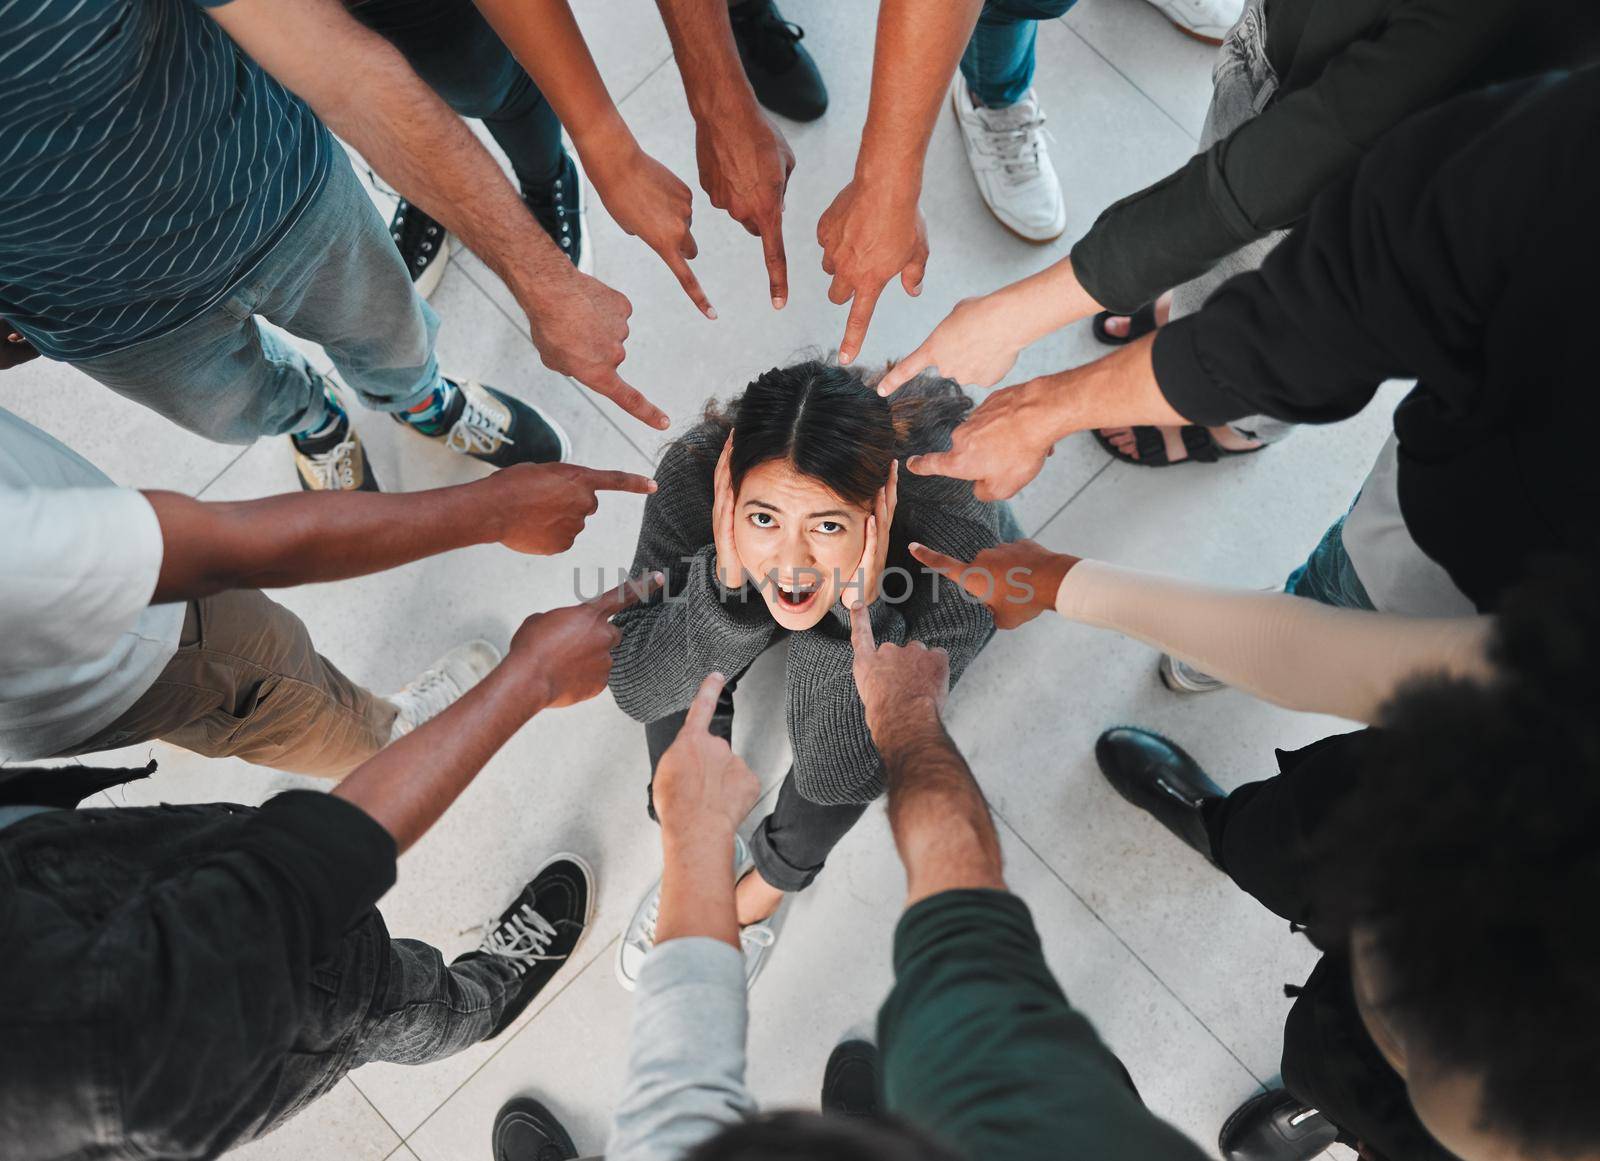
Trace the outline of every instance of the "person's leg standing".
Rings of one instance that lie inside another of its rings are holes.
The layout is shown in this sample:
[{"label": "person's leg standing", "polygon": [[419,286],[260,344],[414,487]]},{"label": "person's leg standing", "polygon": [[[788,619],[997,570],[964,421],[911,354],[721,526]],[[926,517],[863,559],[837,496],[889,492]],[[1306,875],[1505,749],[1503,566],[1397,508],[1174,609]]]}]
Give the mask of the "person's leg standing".
[{"label": "person's leg standing", "polygon": [[158,739],[209,757],[236,756],[255,763],[292,772],[328,776],[342,775],[389,743],[397,706],[351,681],[317,651],[302,620],[257,590],[231,590],[190,604],[178,650],[151,688],[116,721],[63,753],[82,754]]},{"label": "person's leg standing", "polygon": [[1044,118],[1032,86],[1035,64],[1038,21],[1062,16],[1075,0],[986,0],[954,81],[951,99],[975,178],[984,201],[1005,227],[1027,240],[1044,243],[1057,237],[1065,230],[1066,214],[1059,181],[1049,159],[1043,128]]},{"label": "person's leg standing", "polygon": [[1344,545],[1343,534],[1346,516],[1341,516],[1325,533],[1303,564],[1294,570],[1284,584],[1287,593],[1315,600],[1334,607],[1370,611],[1375,611],[1375,607],[1362,582]]},{"label": "person's leg standing", "polygon": [[394,44],[421,78],[460,116],[482,120],[509,160],[524,191],[542,189],[557,178],[563,166],[562,127],[550,105],[470,0],[345,0],[353,16]]},{"label": "person's leg standing", "polygon": [[[583,181],[575,159],[563,148],[561,124],[547,100],[470,0],[345,0],[354,15],[393,44],[434,91],[461,116],[481,120],[508,157],[528,207],[564,253],[585,272],[593,270],[586,229]],[[449,249],[444,226],[402,198],[390,223],[390,233],[422,295],[430,294],[442,274]]]},{"label": "person's leg standing", "polygon": [[756,872],[768,885],[785,892],[797,892],[809,887],[824,867],[827,856],[864,813],[867,804],[826,805],[812,802],[800,795],[791,770],[782,783],[774,809],[757,827],[750,838],[750,850]]}]

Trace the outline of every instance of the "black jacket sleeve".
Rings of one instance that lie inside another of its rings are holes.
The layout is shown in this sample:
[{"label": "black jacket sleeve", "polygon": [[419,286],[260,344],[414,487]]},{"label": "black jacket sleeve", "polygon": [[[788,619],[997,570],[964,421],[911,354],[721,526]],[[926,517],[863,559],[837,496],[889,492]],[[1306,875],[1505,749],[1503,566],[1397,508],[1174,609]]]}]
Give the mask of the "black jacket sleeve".
[{"label": "black jacket sleeve", "polygon": [[1319,191],[1348,171],[1380,136],[1411,114],[1450,94],[1494,50],[1518,15],[1518,0],[1407,0],[1329,61],[1315,78],[1281,95],[1256,117],[1196,156],[1172,175],[1106,209],[1072,251],[1075,272],[1084,288],[1108,310],[1129,311],[1201,273],[1241,246],[1299,221]]},{"label": "black jacket sleeve", "polygon": [[[1567,79],[1546,77],[1466,95],[1413,119],[1385,139],[1350,176],[1319,196],[1305,222],[1278,247],[1260,270],[1226,282],[1200,312],[1158,331],[1153,354],[1157,382],[1172,407],[1195,423],[1213,425],[1257,412],[1294,422],[1333,422],[1360,411],[1386,378],[1417,378],[1422,384],[1405,406],[1460,425],[1510,406],[1521,382],[1537,372],[1536,332],[1505,334],[1515,303],[1538,300],[1540,283],[1565,286],[1572,255],[1600,253],[1595,204],[1600,72],[1592,67]],[[1546,331],[1583,325],[1581,303],[1551,301],[1547,318],[1513,320]],[[1521,351],[1527,375],[1504,374],[1507,339]],[[1404,445],[1407,435],[1402,414],[1396,425]]]}]

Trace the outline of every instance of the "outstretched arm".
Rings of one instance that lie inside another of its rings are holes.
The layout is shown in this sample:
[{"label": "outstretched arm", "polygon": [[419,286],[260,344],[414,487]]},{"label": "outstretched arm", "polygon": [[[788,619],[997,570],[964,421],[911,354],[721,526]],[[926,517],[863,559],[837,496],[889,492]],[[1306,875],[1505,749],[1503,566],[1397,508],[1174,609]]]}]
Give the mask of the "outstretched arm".
[{"label": "outstretched arm", "polygon": [[854,674],[872,736],[886,770],[889,820],[907,876],[907,906],[944,891],[980,888],[1005,890],[999,842],[987,804],[961,754],[945,731],[939,716],[948,690],[948,657],[941,649],[929,649],[918,642],[876,645],[865,607],[858,604],[851,611]]},{"label": "outstretched arm", "polygon": [[514,636],[506,659],[480,683],[442,713],[364,762],[331,792],[363,810],[387,830],[402,853],[436,822],[491,758],[519,728],[542,709],[574,704],[596,696],[605,686],[611,650],[619,637],[609,618],[635,602],[649,583],[628,582],[594,600],[529,617]]},{"label": "outstretched arm", "polygon": [[394,187],[459,236],[503,280],[529,318],[533,340],[547,366],[608,397],[638,419],[663,429],[669,419],[618,375],[631,305],[625,297],[578,271],[547,236],[484,147],[385,39],[358,23],[336,0],[230,0],[206,10],[260,66],[308,103],[329,128],[357,149]]},{"label": "outstretched arm", "polygon": [[919,295],[928,254],[925,226],[918,207],[926,153],[940,104],[982,7],[981,0],[954,0],[932,5],[909,0],[881,0],[869,108],[853,177],[819,220],[817,235],[823,250],[823,270],[834,277],[828,296],[834,304],[852,303],[838,357],[846,365],[859,353],[878,299],[888,281],[899,274],[905,291]]},{"label": "outstretched arm", "polygon": [[361,576],[471,544],[499,542],[519,551],[549,556],[569,547],[597,506],[597,490],[652,493],[654,482],[637,474],[562,464],[512,466],[473,483],[400,495],[363,493],[291,494],[244,502],[206,502],[168,491],[144,493],[159,521],[163,546],[160,572],[151,604],[187,600],[239,587],[275,588]]},{"label": "outstretched arm", "polygon": [[664,863],[656,941],[639,974],[627,1080],[606,1154],[615,1161],[660,1161],[680,1157],[727,1124],[753,1114],[756,1105],[745,1085],[746,986],[734,900],[734,830],[760,797],[759,779],[708,726],[725,678],[713,673],[700,685],[678,737],[662,757],[656,773],[654,798],[661,822]]},{"label": "outstretched arm", "polygon": [[1241,690],[1287,708],[1371,723],[1406,680],[1437,672],[1460,677],[1485,677],[1490,673],[1486,649],[1491,624],[1489,617],[1421,618],[1329,607],[1305,598],[1204,584],[1050,552],[1026,539],[980,553],[969,563],[914,545],[913,555],[991,606],[1000,627],[1013,628],[1052,608],[1069,619],[1122,633],[1170,653]]}]

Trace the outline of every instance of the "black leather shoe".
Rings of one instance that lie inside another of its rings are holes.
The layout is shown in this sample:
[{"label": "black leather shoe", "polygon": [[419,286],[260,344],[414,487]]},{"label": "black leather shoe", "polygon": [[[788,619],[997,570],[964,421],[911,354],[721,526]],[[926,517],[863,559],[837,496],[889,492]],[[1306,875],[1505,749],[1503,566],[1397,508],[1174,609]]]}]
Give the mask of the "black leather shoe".
[{"label": "black leather shoe", "polygon": [[840,1043],[830,1056],[825,1072],[821,1097],[821,1107],[825,1114],[857,1118],[875,1118],[880,1112],[880,1071],[879,1054],[876,1046],[864,1040],[852,1039]]},{"label": "black leather shoe", "polygon": [[539,1102],[527,1096],[511,1099],[498,1113],[494,1124],[492,1139],[494,1161],[570,1161],[579,1155],[565,1127]]},{"label": "black leather shoe", "polygon": [[1339,1130],[1317,1110],[1281,1088],[1274,1088],[1250,1098],[1226,1120],[1219,1137],[1219,1148],[1226,1161],[1307,1161],[1325,1150],[1339,1138]]},{"label": "black leather shoe", "polygon": [[1216,863],[1200,808],[1208,801],[1224,799],[1225,793],[1180,746],[1153,732],[1130,727],[1118,727],[1104,732],[1096,741],[1095,754],[1102,773],[1123,798],[1148,813],[1212,863]]},{"label": "black leather shoe", "polygon": [[758,101],[769,110],[791,120],[807,122],[820,118],[828,107],[828,93],[813,58],[799,43],[804,34],[800,27],[784,19],[771,0],[744,0],[729,10],[730,22],[741,61]]}]

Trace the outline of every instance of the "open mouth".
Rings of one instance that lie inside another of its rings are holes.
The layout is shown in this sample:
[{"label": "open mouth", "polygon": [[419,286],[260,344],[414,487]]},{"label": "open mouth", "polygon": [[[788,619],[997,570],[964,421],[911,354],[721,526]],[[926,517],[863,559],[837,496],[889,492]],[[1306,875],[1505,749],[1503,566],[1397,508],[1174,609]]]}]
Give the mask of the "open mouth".
[{"label": "open mouth", "polygon": [[799,613],[809,608],[818,597],[820,589],[814,584],[802,584],[798,582],[786,585],[782,582],[776,582],[773,587],[779,607],[789,612]]}]

